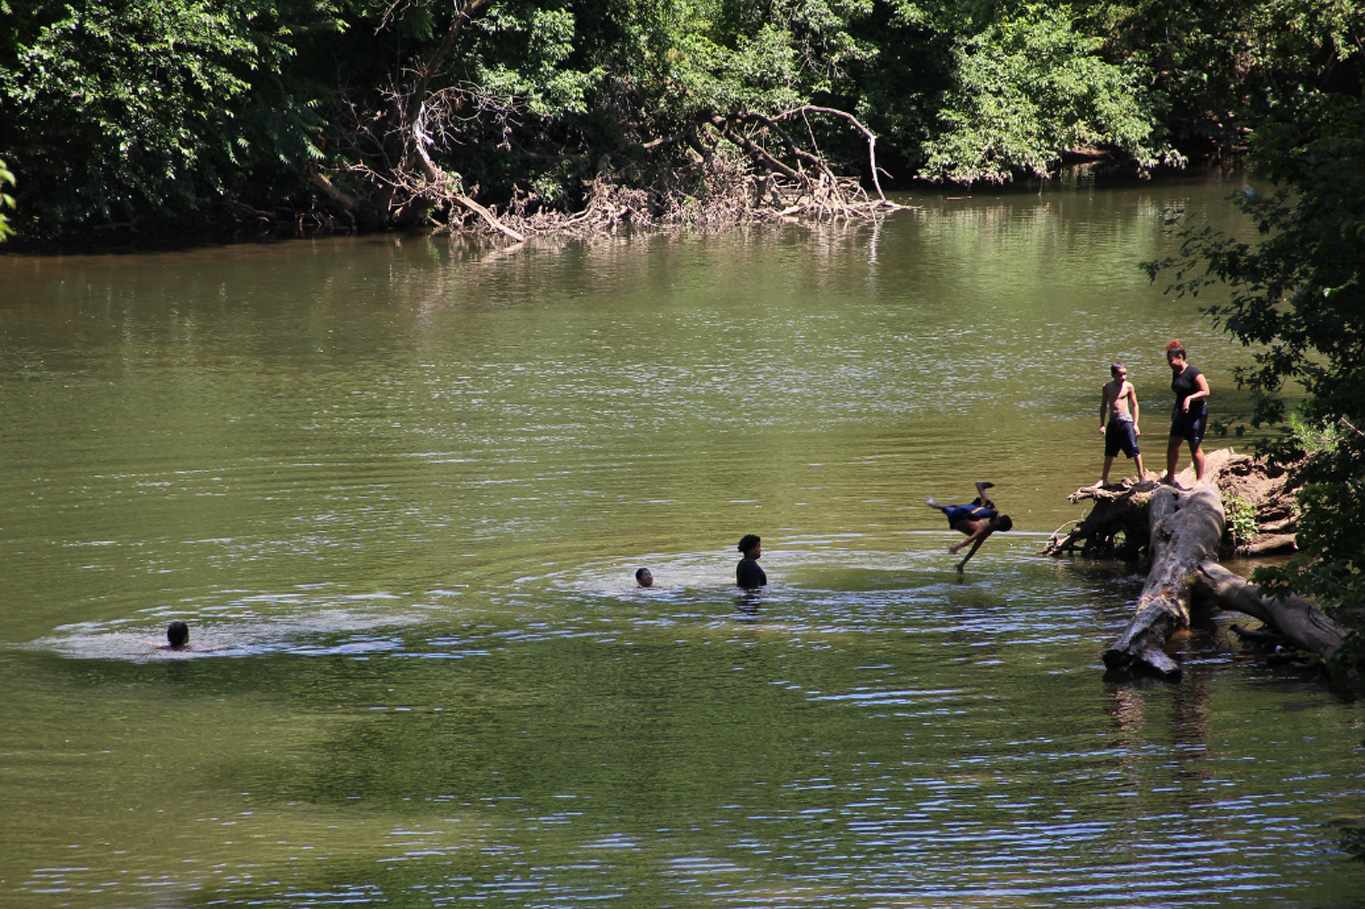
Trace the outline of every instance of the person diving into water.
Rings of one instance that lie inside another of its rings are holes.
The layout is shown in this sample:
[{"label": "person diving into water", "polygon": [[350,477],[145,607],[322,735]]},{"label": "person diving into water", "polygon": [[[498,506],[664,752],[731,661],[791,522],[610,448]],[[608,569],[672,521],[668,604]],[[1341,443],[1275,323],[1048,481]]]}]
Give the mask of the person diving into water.
[{"label": "person diving into water", "polygon": [[949,548],[949,552],[953,554],[970,545],[970,550],[956,567],[958,574],[963,573],[965,565],[974,555],[984,541],[995,532],[1006,532],[1012,529],[1012,519],[1007,515],[1001,514],[992,500],[987,497],[986,490],[995,487],[992,482],[980,481],[975,484],[979,496],[971,503],[958,505],[939,505],[932,497],[926,498],[926,504],[941,511],[947,518],[951,528],[966,535],[967,539]]}]

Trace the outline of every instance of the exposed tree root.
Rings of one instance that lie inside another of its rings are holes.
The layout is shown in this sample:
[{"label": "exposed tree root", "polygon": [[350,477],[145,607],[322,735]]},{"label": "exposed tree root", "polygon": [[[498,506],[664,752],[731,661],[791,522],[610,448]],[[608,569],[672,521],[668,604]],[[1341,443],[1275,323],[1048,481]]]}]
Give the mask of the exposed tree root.
[{"label": "exposed tree root", "polygon": [[[1221,557],[1275,554],[1293,551],[1296,522],[1295,503],[1288,470],[1224,448],[1207,453],[1206,474],[1219,491],[1228,512],[1227,531],[1217,547]],[[1158,485],[1131,477],[1109,487],[1083,486],[1067,497],[1074,504],[1092,500],[1093,508],[1079,523],[1071,522],[1054,532],[1041,553],[1058,557],[1115,558],[1130,561],[1151,558],[1147,508]],[[1194,484],[1193,470],[1188,468],[1176,477],[1183,489]],[[1247,510],[1249,521],[1238,520],[1240,510]]]},{"label": "exposed tree root", "polygon": [[1148,549],[1148,503],[1155,488],[1152,484],[1134,485],[1108,489],[1089,487],[1079,489],[1068,497],[1072,504],[1091,499],[1095,503],[1089,514],[1079,522],[1073,521],[1054,532],[1042,552],[1055,557],[1077,555],[1089,558],[1113,558],[1134,561],[1145,555]]},{"label": "exposed tree root", "polygon": [[[772,115],[751,111],[703,118],[675,136],[652,138],[632,146],[635,151],[596,161],[595,174],[583,186],[583,204],[574,212],[519,188],[500,204],[482,198],[479,186],[466,186],[462,175],[448,169],[446,152],[463,145],[461,125],[472,108],[485,120],[510,124],[519,116],[509,100],[492,98],[468,86],[431,91],[430,80],[449,50],[446,42],[418,72],[412,85],[390,89],[387,114],[363,116],[358,109],[338,146],[351,165],[332,174],[315,167],[310,176],[325,202],[360,228],[392,228],[425,224],[445,232],[486,232],[520,242],[534,234],[565,233],[579,235],[613,231],[624,226],[652,228],[683,225],[704,227],[771,221],[871,221],[904,207],[886,199],[881,189],[874,134],[850,114],[833,108],[802,106]],[[856,177],[841,175],[815,145],[811,118],[842,120],[861,135],[866,145],[872,194]],[[573,161],[572,155],[542,155],[516,149],[508,138],[502,152],[521,152],[527,160]],[[791,126],[803,126],[804,142]],[[481,0],[462,0],[472,10]]]}]

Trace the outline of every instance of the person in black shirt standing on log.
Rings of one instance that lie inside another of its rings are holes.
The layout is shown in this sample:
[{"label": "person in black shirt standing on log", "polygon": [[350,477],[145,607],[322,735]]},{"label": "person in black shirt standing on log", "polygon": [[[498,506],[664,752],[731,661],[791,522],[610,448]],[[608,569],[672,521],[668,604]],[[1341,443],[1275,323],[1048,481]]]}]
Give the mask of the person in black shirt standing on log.
[{"label": "person in black shirt standing on log", "polygon": [[1208,415],[1206,400],[1210,392],[1207,380],[1199,369],[1188,364],[1186,351],[1179,340],[1172,340],[1166,346],[1166,356],[1173,375],[1171,387],[1176,396],[1168,444],[1166,473],[1160,482],[1175,486],[1175,476],[1182,441],[1188,442],[1192,456],[1197,485],[1204,483],[1205,458],[1202,448],[1202,440],[1207,429]]}]

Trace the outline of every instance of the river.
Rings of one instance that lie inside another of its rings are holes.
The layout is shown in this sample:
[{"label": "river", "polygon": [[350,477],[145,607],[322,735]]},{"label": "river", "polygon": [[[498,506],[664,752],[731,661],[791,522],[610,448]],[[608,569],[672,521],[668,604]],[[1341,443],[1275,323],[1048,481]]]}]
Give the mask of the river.
[{"label": "river", "polygon": [[[1251,355],[1136,265],[1172,249],[1159,212],[1177,204],[1241,230],[1224,198],[1236,179],[1194,178],[1118,186],[1088,182],[996,194],[916,196],[881,224],[610,237],[508,250],[426,236],[340,238],[121,255],[0,257],[0,829],[0,900],[6,907],[423,906],[554,907],[1359,906],[1365,870],[1339,850],[1333,819],[1362,810],[1362,713],[1314,680],[1244,653],[1219,615],[1172,644],[1185,673],[1176,684],[1106,678],[1099,654],[1124,626],[1143,578],[1132,565],[1059,563],[1036,554],[1050,533],[1085,513],[1065,496],[1100,475],[1099,390],[1112,359],[1124,360],[1139,393],[1148,470],[1161,469],[1171,396],[1162,347],[1178,336],[1210,379],[1215,419],[1247,409],[1231,373]],[[958,578],[946,549],[957,539],[923,500],[964,501],[984,479],[1015,529],[991,538]],[[749,597],[732,587],[739,536],[761,533],[769,588]],[[171,619],[187,621],[194,650],[157,650]],[[634,586],[639,566],[652,568],[656,588]]]}]

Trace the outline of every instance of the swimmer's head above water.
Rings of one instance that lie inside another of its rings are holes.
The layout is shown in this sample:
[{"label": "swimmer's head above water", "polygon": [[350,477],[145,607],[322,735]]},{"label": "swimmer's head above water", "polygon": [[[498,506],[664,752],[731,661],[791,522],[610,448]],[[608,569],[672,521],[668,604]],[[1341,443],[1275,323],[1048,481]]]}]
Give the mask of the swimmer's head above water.
[{"label": "swimmer's head above water", "polygon": [[189,629],[185,622],[177,620],[170,623],[167,629],[167,636],[168,646],[172,649],[180,649],[184,647],[188,644],[189,636]]}]

